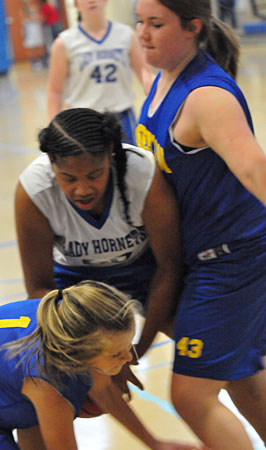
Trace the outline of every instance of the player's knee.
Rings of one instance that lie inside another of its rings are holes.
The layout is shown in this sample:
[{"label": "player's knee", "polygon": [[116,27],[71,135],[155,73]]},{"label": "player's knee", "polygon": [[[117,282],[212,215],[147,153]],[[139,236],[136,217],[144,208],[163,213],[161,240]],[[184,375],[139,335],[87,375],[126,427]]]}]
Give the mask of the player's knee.
[{"label": "player's knee", "polygon": [[183,418],[194,417],[196,412],[204,415],[212,406],[217,404],[218,400],[218,394],[222,386],[218,382],[201,379],[175,374],[173,374],[171,386],[171,400],[176,410]]},{"label": "player's knee", "polygon": [[190,414],[193,410],[195,407],[195,400],[190,390],[187,385],[187,384],[182,383],[180,379],[180,383],[175,380],[176,381],[172,381],[171,390],[171,400],[174,407],[179,414],[184,417],[186,414]]}]

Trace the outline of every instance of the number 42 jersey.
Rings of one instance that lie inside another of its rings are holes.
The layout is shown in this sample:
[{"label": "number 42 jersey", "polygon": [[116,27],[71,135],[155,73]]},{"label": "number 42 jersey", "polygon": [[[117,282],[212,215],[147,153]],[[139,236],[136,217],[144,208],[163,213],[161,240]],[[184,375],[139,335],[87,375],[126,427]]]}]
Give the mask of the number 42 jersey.
[{"label": "number 42 jersey", "polygon": [[133,90],[131,86],[131,77],[132,73],[130,63],[130,55],[132,40],[132,29],[127,25],[109,21],[107,30],[104,36],[101,40],[96,40],[91,36],[79,25],[68,29],[62,32],[59,36],[62,41],[66,51],[69,64],[69,70],[65,94],[65,103],[68,108],[85,107],[91,108],[101,112],[112,111],[110,112],[119,113],[132,107],[134,98]]}]

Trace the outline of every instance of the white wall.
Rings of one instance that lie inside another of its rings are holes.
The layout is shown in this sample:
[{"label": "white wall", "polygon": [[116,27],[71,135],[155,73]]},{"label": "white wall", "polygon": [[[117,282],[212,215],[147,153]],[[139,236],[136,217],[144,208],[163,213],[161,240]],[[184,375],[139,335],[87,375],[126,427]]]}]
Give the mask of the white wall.
[{"label": "white wall", "polygon": [[107,17],[111,19],[119,22],[126,23],[132,25],[134,22],[133,13],[134,15],[134,0],[108,0],[106,12],[107,12]]},{"label": "white wall", "polygon": [[[134,6],[135,0],[108,0],[106,11],[107,16],[110,20],[114,20],[116,21],[133,25],[134,21]],[[74,5],[74,0],[65,0],[66,9],[69,23],[70,27],[77,23],[77,13],[76,9]]]}]

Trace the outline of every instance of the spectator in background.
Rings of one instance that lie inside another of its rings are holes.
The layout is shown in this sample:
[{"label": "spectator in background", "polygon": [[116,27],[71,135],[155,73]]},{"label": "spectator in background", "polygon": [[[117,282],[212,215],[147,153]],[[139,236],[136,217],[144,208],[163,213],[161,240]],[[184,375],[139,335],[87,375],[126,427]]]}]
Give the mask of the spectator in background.
[{"label": "spectator in background", "polygon": [[30,0],[23,0],[21,6],[22,6],[21,11],[23,26],[23,45],[25,49],[27,49],[28,54],[31,64],[33,70],[39,70],[42,66],[43,58],[44,36],[41,17],[40,18],[40,13],[38,8],[34,2]]},{"label": "spectator in background", "polygon": [[41,6],[40,5],[40,10],[43,20],[44,26],[48,28],[53,41],[54,40],[62,30],[62,27],[60,19],[60,14],[58,9],[55,5],[51,4],[46,0],[40,0]]},{"label": "spectator in background", "polygon": [[55,5],[50,3],[46,0],[40,0],[40,15],[42,19],[43,25],[43,32],[45,44],[45,52],[44,65],[48,67],[48,59],[50,54],[50,50],[53,42],[57,37],[60,32],[62,31],[62,27],[60,18],[60,14],[58,9]]}]

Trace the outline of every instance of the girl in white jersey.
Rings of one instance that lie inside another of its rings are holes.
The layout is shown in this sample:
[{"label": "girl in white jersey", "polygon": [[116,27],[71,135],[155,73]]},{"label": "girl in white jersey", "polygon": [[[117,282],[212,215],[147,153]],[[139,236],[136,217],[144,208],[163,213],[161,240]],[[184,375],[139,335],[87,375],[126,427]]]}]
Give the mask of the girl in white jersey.
[{"label": "girl in white jersey", "polygon": [[[39,135],[40,149],[45,153],[30,164],[21,175],[16,194],[16,220],[18,240],[27,290],[30,298],[39,298],[53,288],[64,288],[86,279],[103,281],[116,287],[142,301],[149,312],[150,324],[144,337],[150,345],[150,335],[156,330],[164,328],[175,307],[180,270],[178,228],[178,215],[175,197],[156,164],[152,153],[129,145],[121,146],[121,128],[113,113],[104,114],[85,108],[78,108],[61,111]],[[153,317],[153,310],[160,308],[160,313]]]},{"label": "girl in white jersey", "polygon": [[76,0],[75,4],[82,20],[79,24],[62,32],[52,46],[48,90],[48,112],[51,120],[64,106],[68,108],[87,107],[103,112],[109,111],[116,113],[121,121],[122,126],[127,142],[134,144],[134,132],[136,124],[133,108],[134,93],[131,84],[132,68],[147,94],[154,77],[145,62],[139,42],[135,33],[128,25],[108,21],[105,15],[105,7],[108,0]]}]

